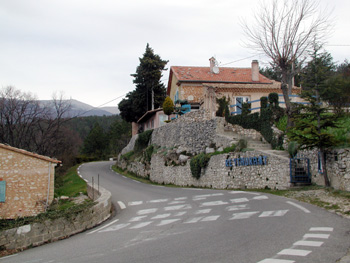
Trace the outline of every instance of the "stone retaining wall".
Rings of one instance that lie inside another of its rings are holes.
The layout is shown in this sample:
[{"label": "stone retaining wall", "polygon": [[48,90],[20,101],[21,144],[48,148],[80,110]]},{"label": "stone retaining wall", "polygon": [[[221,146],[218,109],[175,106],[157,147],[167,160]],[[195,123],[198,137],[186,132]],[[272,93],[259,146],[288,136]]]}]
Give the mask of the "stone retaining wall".
[{"label": "stone retaining wall", "polygon": [[53,220],[48,220],[42,223],[35,223],[7,230],[0,231],[0,250],[23,249],[33,246],[38,246],[50,242],[62,239],[91,228],[101,223],[109,218],[111,214],[111,193],[100,186],[98,194],[96,187],[94,190],[89,183],[88,192],[90,199],[94,195],[96,204],[92,207],[76,215],[72,218],[61,218]]},{"label": "stone retaining wall", "polygon": [[[207,187],[221,189],[231,188],[250,189],[261,189],[265,188],[276,189],[286,189],[290,186],[289,179],[289,159],[285,157],[269,154],[259,151],[248,151],[250,152],[224,154],[212,156],[206,169],[203,170],[200,179],[192,177],[189,160],[185,165],[169,166],[165,166],[164,156],[158,155],[153,155],[151,162],[150,180],[162,184],[174,184],[180,186],[186,186]],[[255,158],[266,155],[267,163],[263,165],[249,163],[250,158]],[[239,165],[235,166],[234,160],[241,157],[241,160],[248,162],[243,165]],[[230,168],[226,166],[226,160],[230,159],[233,164]]]}]

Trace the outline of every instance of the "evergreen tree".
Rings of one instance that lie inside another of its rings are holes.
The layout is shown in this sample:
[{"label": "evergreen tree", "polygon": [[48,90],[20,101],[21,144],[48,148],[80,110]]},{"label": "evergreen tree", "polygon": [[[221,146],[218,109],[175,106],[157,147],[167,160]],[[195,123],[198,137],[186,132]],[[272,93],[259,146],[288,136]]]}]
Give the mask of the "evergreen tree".
[{"label": "evergreen tree", "polygon": [[96,123],[93,128],[87,136],[84,141],[82,152],[84,154],[89,155],[87,156],[103,157],[103,156],[106,152],[108,145],[108,139],[104,131],[101,126],[97,123]]},{"label": "evergreen tree", "polygon": [[139,58],[140,62],[135,74],[131,74],[134,78],[133,82],[136,86],[135,90],[127,94],[126,98],[121,101],[118,106],[119,108],[121,117],[125,120],[129,122],[137,121],[145,112],[152,109],[152,100],[154,100],[154,108],[159,108],[165,99],[166,91],[164,84],[160,82],[162,75],[162,71],[167,69],[164,68],[169,61],[162,60],[160,56],[154,53],[153,49],[147,44],[145,53],[144,53],[142,58]]}]

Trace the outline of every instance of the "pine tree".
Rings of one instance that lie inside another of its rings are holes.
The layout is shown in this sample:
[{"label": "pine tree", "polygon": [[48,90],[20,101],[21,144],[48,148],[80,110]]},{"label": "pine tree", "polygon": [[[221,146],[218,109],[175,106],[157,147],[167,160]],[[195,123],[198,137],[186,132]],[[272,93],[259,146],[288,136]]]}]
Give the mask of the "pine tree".
[{"label": "pine tree", "polygon": [[147,44],[145,53],[144,53],[142,58],[139,58],[140,62],[135,74],[131,74],[134,78],[133,82],[137,88],[133,91],[128,93],[125,99],[122,100],[119,104],[120,115],[121,115],[123,119],[129,122],[137,121],[145,112],[152,109],[152,105],[155,108],[159,108],[162,104],[165,98],[166,92],[165,85],[161,83],[162,71],[167,69],[164,68],[169,61],[162,60],[160,56],[154,53],[153,49]]}]

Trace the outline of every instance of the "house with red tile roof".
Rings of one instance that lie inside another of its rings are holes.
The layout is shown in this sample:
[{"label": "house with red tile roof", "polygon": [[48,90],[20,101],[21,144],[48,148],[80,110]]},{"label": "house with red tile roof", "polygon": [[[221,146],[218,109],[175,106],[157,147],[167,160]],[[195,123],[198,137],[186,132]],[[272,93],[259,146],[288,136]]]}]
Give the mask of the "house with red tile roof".
[{"label": "house with red tile roof", "polygon": [[44,211],[53,200],[54,196],[54,188],[55,168],[61,161],[13,147],[0,143],[0,219],[13,219],[20,217],[34,216]]},{"label": "house with red tile roof", "polygon": [[[225,96],[229,99],[231,105],[230,110],[231,113],[240,113],[243,102],[252,101],[251,109],[260,108],[260,98],[274,92],[280,94],[280,102],[284,103],[281,87],[281,83],[273,80],[271,80],[259,73],[259,65],[257,60],[253,60],[251,68],[218,67],[215,58],[210,58],[210,67],[171,66],[170,70],[167,90],[167,94],[174,102],[177,100],[187,100],[193,107],[205,109],[209,111],[212,117],[214,117],[217,109],[216,99]],[[293,87],[292,91],[292,95],[300,94],[302,88]],[[292,103],[300,100],[297,96],[291,96]]]}]

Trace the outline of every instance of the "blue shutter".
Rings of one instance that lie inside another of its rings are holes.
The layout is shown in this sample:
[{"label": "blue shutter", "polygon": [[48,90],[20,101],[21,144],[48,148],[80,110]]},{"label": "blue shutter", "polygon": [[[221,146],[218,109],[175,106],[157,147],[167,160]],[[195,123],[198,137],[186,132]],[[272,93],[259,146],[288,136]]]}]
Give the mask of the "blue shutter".
[{"label": "blue shutter", "polygon": [[0,181],[0,202],[5,202],[5,200],[6,194],[5,196],[6,190],[6,181]]}]

